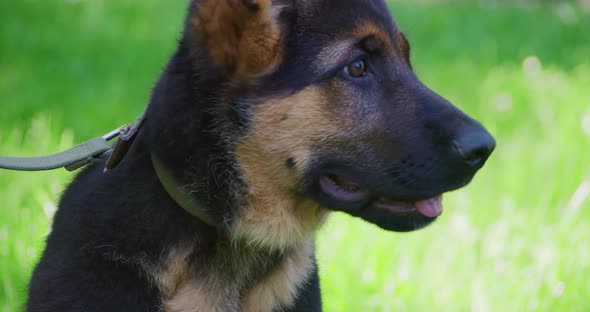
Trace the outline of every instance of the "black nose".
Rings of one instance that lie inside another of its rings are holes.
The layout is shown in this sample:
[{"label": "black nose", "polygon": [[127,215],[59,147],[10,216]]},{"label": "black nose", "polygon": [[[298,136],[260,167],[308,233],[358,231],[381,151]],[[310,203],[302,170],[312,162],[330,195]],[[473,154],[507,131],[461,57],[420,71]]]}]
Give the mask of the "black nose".
[{"label": "black nose", "polygon": [[454,141],[454,148],[459,157],[469,166],[479,168],[484,165],[484,164],[495,148],[496,144],[495,140],[484,128],[478,128],[474,129],[472,128],[463,130],[459,136]]}]

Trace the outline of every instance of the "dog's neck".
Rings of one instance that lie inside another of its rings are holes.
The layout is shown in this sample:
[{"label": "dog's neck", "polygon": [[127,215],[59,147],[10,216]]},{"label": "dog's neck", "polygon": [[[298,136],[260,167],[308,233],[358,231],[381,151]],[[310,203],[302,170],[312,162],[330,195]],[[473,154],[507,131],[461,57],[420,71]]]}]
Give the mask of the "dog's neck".
[{"label": "dog's neck", "polygon": [[[141,192],[153,195],[148,198],[155,203],[150,206],[146,201],[146,206],[161,209],[143,213],[142,217],[151,218],[154,226],[150,231],[161,235],[161,239],[151,239],[159,247],[150,251],[148,257],[138,254],[130,254],[125,250],[113,251],[113,259],[128,261],[137,264],[158,290],[165,306],[170,311],[182,311],[194,306],[214,307],[210,311],[264,311],[288,305],[292,302],[302,284],[311,274],[313,267],[313,239],[287,249],[277,250],[252,245],[243,240],[235,240],[219,229],[210,226],[189,214],[174,201],[163,188],[153,168],[149,153],[140,137],[138,144],[134,145],[125,161],[113,171],[113,179],[125,176],[135,179],[133,183],[145,185]],[[143,176],[122,173],[141,171]],[[157,225],[163,222],[168,226],[161,228]],[[170,222],[174,222],[176,228],[170,228]],[[259,306],[263,302],[267,306]]]},{"label": "dog's neck", "polygon": [[150,155],[155,172],[162,186],[179,207],[183,209],[194,217],[212,227],[217,227],[217,225],[203,206],[193,197],[176,181],[172,175],[155,155]]},{"label": "dog's neck", "polygon": [[144,128],[145,142],[150,154],[156,157],[167,175],[180,187],[192,197],[198,200],[199,204],[216,224],[222,224],[240,205],[236,194],[243,190],[231,149],[224,138],[234,126],[226,121],[228,113],[221,102],[225,100],[225,91],[219,87],[221,79],[214,68],[195,61],[196,56],[184,43],[168,64],[155,88],[146,113],[147,118]]}]

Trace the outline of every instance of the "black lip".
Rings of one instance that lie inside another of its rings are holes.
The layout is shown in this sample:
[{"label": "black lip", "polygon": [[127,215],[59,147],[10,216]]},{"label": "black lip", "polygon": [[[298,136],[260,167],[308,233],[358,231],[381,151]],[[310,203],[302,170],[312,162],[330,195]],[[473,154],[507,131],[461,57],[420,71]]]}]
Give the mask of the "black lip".
[{"label": "black lip", "polygon": [[[376,204],[379,198],[384,197],[380,194],[374,192],[363,200],[355,202],[345,202],[337,200],[324,193],[319,185],[319,177],[313,182],[308,189],[308,195],[325,208],[334,211],[344,212],[352,216],[361,218],[366,221],[374,224],[385,230],[399,232],[408,232],[418,230],[426,227],[435,221],[438,218],[430,218],[423,215],[417,210],[412,210],[405,212],[394,212],[386,210]],[[405,194],[392,197],[384,196],[392,201],[407,202],[414,202],[433,197],[461,188],[469,183],[472,179],[467,179],[456,184],[447,186],[437,190],[408,190]]]},{"label": "black lip", "polygon": [[423,215],[418,210],[414,210],[406,212],[391,212],[379,207],[376,203],[377,198],[361,202],[353,203],[336,201],[321,193],[319,196],[315,196],[314,200],[330,210],[344,212],[355,217],[359,217],[366,221],[374,224],[385,230],[399,232],[409,232],[423,228],[434,222],[438,218],[430,218]]},{"label": "black lip", "polygon": [[368,197],[360,201],[353,202],[351,201],[348,202],[340,201],[324,193],[319,186],[315,186],[311,188],[311,197],[317,202],[321,205],[331,210],[337,211],[350,212],[363,209],[365,207],[370,203],[370,198]]},{"label": "black lip", "polygon": [[408,232],[418,230],[426,227],[434,222],[438,218],[430,218],[425,216],[416,210],[400,213],[394,213],[380,208],[373,203],[372,203],[365,208],[350,215],[361,218],[366,221],[374,224],[385,230],[399,232]]},{"label": "black lip", "polygon": [[319,184],[319,178],[310,186],[308,193],[318,203],[331,210],[337,211],[350,212],[370,209],[377,200],[384,197],[395,202],[414,202],[438,196],[464,187],[470,183],[471,178],[465,180],[436,190],[429,189],[417,190],[409,190],[398,192],[400,195],[383,194],[369,190],[369,195],[364,199],[356,202],[342,201],[336,199],[323,192]]},{"label": "black lip", "polygon": [[[386,230],[400,232],[408,232],[423,228],[434,222],[438,217],[432,218],[425,216],[416,209],[408,211],[391,211],[378,206],[377,201],[383,198],[396,202],[405,202],[412,203],[434,197],[462,188],[471,182],[476,172],[456,172],[451,174],[444,167],[435,174],[431,171],[427,172],[431,175],[427,178],[420,172],[415,172],[412,183],[396,183],[395,179],[389,179],[388,176],[367,174],[364,170],[339,163],[319,164],[309,169],[307,176],[304,193],[322,206],[329,210],[343,212],[374,224]],[[338,200],[323,191],[320,182],[320,177],[334,175],[354,183],[366,191],[366,196],[360,200],[355,202]]]},{"label": "black lip", "polygon": [[[368,194],[358,201],[341,201],[325,193],[320,184],[320,180],[322,176],[338,175],[350,181],[363,181],[357,177],[353,177],[336,173],[338,171],[326,170],[313,176],[312,181],[309,185],[308,190],[309,195],[317,202],[323,206],[331,210],[349,212],[361,209],[369,204],[373,199],[371,194]],[[363,186],[362,182],[358,184]]]}]

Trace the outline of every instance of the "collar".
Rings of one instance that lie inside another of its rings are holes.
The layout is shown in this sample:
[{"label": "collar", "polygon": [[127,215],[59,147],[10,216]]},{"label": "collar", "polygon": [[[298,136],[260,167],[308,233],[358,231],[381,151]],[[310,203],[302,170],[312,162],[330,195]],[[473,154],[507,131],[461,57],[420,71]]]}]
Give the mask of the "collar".
[{"label": "collar", "polygon": [[207,212],[196,200],[196,199],[187,192],[175,179],[170,171],[165,168],[160,160],[152,153],[151,156],[152,163],[157,176],[161,184],[173,200],[182,208],[187,212],[207,224],[213,227],[217,227],[212,218]]},{"label": "collar", "polygon": [[[177,182],[171,173],[152,152],[151,159],[155,172],[162,186],[169,195],[180,207],[193,216],[199,219],[203,222],[211,226],[216,227],[215,223],[210,215],[200,205],[193,196],[186,192],[182,185]],[[132,124],[122,129],[118,140],[114,146],[113,150],[106,163],[105,167],[105,171],[112,170],[123,160],[145,122],[146,118],[146,111]]]},{"label": "collar", "polygon": [[119,137],[112,150],[106,162],[104,171],[106,172],[113,169],[121,162],[128,152],[136,137],[139,132],[142,128],[146,120],[146,111],[144,111],[140,117],[133,123],[124,127],[120,128],[117,136]]}]

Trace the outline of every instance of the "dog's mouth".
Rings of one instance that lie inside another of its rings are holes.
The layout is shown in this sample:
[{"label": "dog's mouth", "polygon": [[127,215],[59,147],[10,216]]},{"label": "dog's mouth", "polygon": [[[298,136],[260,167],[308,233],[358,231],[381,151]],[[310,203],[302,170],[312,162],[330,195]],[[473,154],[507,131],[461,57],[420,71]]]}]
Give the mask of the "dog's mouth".
[{"label": "dog's mouth", "polygon": [[[408,214],[419,212],[426,217],[431,218],[439,217],[443,213],[442,194],[429,198],[412,202],[406,201],[397,201],[381,196],[372,201],[372,205],[380,209],[386,210],[393,213]],[[320,187],[325,194],[336,200],[344,202],[359,202],[365,200],[369,195],[369,191],[363,188],[358,184],[335,175],[329,175],[320,177]]]},{"label": "dog's mouth", "polygon": [[[380,209],[399,214],[406,214],[419,213],[429,218],[435,218],[440,216],[443,211],[442,194],[429,198],[412,202],[408,201],[397,201],[382,196],[377,198],[372,201],[372,205]],[[351,181],[335,175],[320,176],[320,187],[323,192],[334,199],[343,202],[359,202],[365,200],[369,195],[369,191],[363,188],[358,184]]]},{"label": "dog's mouth", "polygon": [[379,195],[372,194],[370,190],[350,180],[338,175],[324,175],[319,178],[318,185],[323,198],[327,198],[328,206],[332,206],[332,209],[344,211],[352,215],[360,217],[379,226],[388,230],[399,231],[411,231],[424,227],[443,214],[442,194],[438,194],[427,198],[412,200],[399,200]]}]

